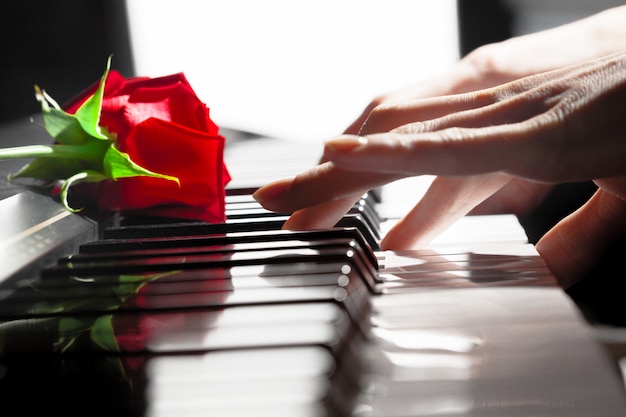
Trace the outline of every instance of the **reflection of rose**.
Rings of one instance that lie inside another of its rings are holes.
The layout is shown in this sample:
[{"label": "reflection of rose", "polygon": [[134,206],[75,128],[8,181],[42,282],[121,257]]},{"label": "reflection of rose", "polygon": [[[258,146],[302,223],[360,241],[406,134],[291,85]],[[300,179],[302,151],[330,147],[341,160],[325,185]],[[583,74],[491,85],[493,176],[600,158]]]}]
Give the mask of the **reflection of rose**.
[{"label": "reflection of rose", "polygon": [[[125,78],[115,71],[111,71],[106,80],[100,123],[115,140],[118,149],[128,154],[135,163],[151,171],[178,178],[180,184],[164,178],[138,176],[81,185],[81,193],[86,192],[94,197],[100,209],[105,211],[118,210],[131,213],[141,208],[141,214],[196,219],[211,222],[224,222],[224,186],[231,179],[223,161],[224,138],[218,134],[218,127],[210,120],[208,109],[197,97],[182,73],[158,78]],[[98,86],[94,86],[80,95],[64,108],[68,113],[73,114],[87,98],[91,96]]]}]

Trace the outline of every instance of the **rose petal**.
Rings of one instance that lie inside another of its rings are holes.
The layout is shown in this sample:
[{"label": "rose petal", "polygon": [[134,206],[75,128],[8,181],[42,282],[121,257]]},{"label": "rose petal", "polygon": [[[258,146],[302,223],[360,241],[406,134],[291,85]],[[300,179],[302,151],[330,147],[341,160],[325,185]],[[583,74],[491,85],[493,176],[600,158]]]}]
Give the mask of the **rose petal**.
[{"label": "rose petal", "polygon": [[107,210],[116,210],[143,209],[155,206],[165,206],[157,210],[187,218],[194,218],[211,222],[224,221],[224,174],[229,175],[224,168],[223,156],[224,138],[218,135],[211,135],[158,119],[148,119],[135,127],[125,139],[119,143],[120,150],[129,154],[132,160],[143,167],[155,172],[177,177],[180,182],[180,187],[174,182],[159,178],[145,177],[122,178],[115,182],[110,181],[103,185],[99,201],[100,208]]}]

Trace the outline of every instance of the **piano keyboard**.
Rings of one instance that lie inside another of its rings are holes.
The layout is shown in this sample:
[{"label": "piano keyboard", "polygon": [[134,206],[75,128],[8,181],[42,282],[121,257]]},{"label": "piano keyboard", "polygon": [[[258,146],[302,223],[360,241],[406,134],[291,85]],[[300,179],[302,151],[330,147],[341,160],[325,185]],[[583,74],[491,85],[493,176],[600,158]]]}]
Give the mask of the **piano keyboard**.
[{"label": "piano keyboard", "polygon": [[[294,232],[279,229],[286,216],[264,211],[250,197],[249,192],[266,181],[301,170],[312,152],[302,152],[303,144],[278,143],[266,138],[231,139],[226,156],[234,178],[227,202],[228,222],[217,225],[190,222],[120,223],[96,232],[94,224],[79,216],[66,214],[40,196],[25,191],[0,202],[0,214],[23,212],[26,206],[49,217],[25,220],[3,236],[3,244],[34,246],[31,260],[9,263],[15,256],[1,255],[2,263],[20,265],[20,271],[7,268],[0,282],[0,401],[4,410],[18,410],[20,415],[50,414],[104,416],[347,416],[362,417],[441,416],[616,416],[624,414],[624,393],[617,372],[571,302],[560,289],[514,219],[508,216],[465,218],[427,251],[381,252],[376,244],[392,220],[380,215],[380,194],[366,195],[334,229]],[[273,160],[252,164],[262,147],[266,156],[278,146],[294,151],[291,167],[278,169]]]}]

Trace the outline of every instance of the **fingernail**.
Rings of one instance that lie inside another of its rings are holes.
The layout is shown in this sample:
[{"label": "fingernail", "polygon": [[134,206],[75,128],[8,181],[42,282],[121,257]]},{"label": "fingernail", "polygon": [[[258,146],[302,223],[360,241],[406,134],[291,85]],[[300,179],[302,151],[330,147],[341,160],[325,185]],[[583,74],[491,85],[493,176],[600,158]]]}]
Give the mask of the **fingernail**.
[{"label": "fingernail", "polygon": [[353,135],[346,135],[338,138],[329,140],[325,142],[325,150],[334,153],[348,153],[357,151],[363,148],[368,144],[368,140],[366,137]]}]

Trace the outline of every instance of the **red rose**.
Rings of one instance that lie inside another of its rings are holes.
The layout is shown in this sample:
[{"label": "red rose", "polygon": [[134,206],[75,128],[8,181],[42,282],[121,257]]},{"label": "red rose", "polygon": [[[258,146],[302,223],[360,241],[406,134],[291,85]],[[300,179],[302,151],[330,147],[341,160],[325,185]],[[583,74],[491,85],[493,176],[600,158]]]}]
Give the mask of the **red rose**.
[{"label": "red rose", "polygon": [[[223,162],[224,137],[219,134],[217,125],[210,119],[208,108],[198,98],[182,73],[158,78],[134,78],[126,79],[116,71],[111,71],[106,80],[99,124],[113,137],[117,148],[130,156],[133,162],[151,171],[178,178],[180,185],[173,181],[162,178],[140,176],[110,180],[85,185],[96,198],[99,208],[106,211],[117,210],[135,214],[139,209],[142,214],[203,220],[209,222],[223,222],[225,218],[224,198],[226,185],[231,178]],[[96,91],[97,83],[64,107],[71,115]]]}]

